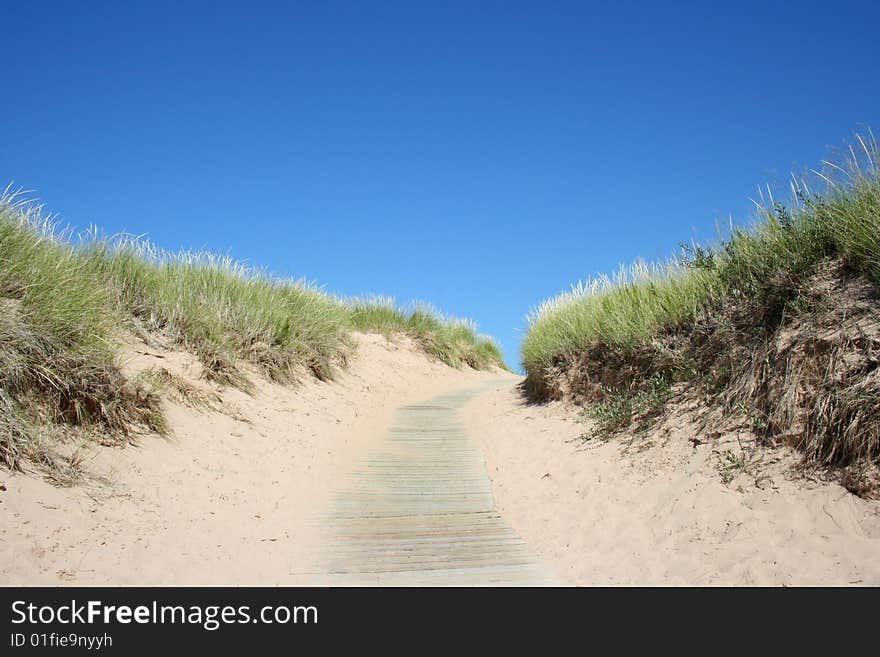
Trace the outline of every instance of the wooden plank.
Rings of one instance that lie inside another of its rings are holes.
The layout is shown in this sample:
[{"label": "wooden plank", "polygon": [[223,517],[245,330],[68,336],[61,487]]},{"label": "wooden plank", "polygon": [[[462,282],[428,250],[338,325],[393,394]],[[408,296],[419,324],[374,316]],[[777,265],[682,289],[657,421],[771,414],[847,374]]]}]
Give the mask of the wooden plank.
[{"label": "wooden plank", "polygon": [[528,547],[497,513],[483,456],[459,421],[458,409],[484,388],[480,387],[443,395],[432,400],[400,407],[380,452],[369,455],[347,479],[330,515],[319,519],[329,529],[321,553],[322,572],[310,574],[305,583],[340,585],[435,586],[484,585],[488,586],[556,584],[555,580],[536,563]]}]

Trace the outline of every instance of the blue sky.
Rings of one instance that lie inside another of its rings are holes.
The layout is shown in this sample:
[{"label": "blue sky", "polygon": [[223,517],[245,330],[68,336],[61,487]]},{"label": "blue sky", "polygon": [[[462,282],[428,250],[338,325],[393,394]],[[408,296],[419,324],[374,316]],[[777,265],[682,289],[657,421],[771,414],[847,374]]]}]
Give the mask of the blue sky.
[{"label": "blue sky", "polygon": [[502,342],[509,363],[516,365],[527,309],[580,279],[638,257],[655,258],[671,254],[680,240],[712,237],[717,220],[747,220],[757,184],[784,183],[789,171],[813,165],[865,123],[880,129],[879,38],[880,10],[875,3],[629,3],[545,2],[79,3],[36,1],[5,5],[0,29],[4,51],[5,97],[0,107],[0,179],[30,189],[67,223],[148,235],[162,247],[217,249],[281,275],[304,276],[339,294],[391,294],[401,301],[425,299],[449,314],[471,317]]}]

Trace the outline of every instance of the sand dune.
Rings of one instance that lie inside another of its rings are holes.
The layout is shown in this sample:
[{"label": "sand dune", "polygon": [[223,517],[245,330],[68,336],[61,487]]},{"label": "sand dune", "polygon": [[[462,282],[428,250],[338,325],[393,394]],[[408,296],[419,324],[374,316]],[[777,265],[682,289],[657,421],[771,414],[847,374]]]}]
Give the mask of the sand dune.
[{"label": "sand dune", "polygon": [[620,440],[592,446],[577,438],[586,428],[575,420],[577,412],[557,402],[542,406],[525,405],[512,382],[478,398],[463,410],[466,425],[484,448],[498,508],[509,524],[532,546],[538,557],[565,582],[578,585],[880,585],[880,504],[855,497],[836,483],[812,481],[790,470],[797,457],[776,449],[725,485],[716,466],[723,442],[693,445],[686,430],[673,428],[659,439],[634,441],[627,450]]},{"label": "sand dune", "polygon": [[[324,566],[327,520],[353,499],[360,505],[357,523],[372,522],[363,500],[387,499],[366,485],[395,488],[377,454],[400,470],[404,451],[423,449],[398,428],[404,447],[389,442],[398,409],[410,405],[409,423],[439,403],[447,414],[441,435],[457,442],[440,455],[464,453],[471,460],[461,466],[460,497],[443,499],[458,511],[477,503],[491,516],[491,528],[444,529],[443,537],[486,533],[512,564],[529,563],[564,584],[743,584],[747,585],[880,584],[880,504],[859,499],[837,484],[812,481],[789,472],[794,456],[778,449],[725,485],[716,467],[722,443],[692,445],[685,427],[673,428],[657,440],[587,444],[577,439],[585,427],[574,420],[577,412],[558,403],[530,407],[520,398],[516,376],[456,369],[429,360],[405,340],[391,342],[377,335],[360,335],[358,355],[335,383],[308,380],[293,388],[259,380],[253,395],[203,382],[198,361],[186,352],[156,353],[136,342],[128,344],[125,369],[128,374],[159,365],[223,400],[219,410],[200,411],[167,401],[173,437],[143,436],[126,448],[90,446],[86,467],[93,478],[71,488],[57,488],[33,473],[1,476],[0,584],[188,584],[505,583],[507,575],[472,543],[449,551],[460,563],[477,563],[481,572],[458,572],[454,578],[405,576],[399,572],[414,556],[445,568],[446,553],[423,543],[437,532],[426,530],[421,519],[402,540],[407,551],[362,559],[355,548],[335,543],[351,576],[311,577]],[[416,480],[419,464],[410,460],[400,475],[408,487],[418,486],[419,499],[393,498],[398,505],[429,508],[436,482]],[[526,566],[514,565],[515,582],[544,582]],[[485,459],[492,489],[473,479]],[[395,566],[386,578],[373,572],[379,562]]]},{"label": "sand dune", "polygon": [[[0,515],[4,529],[0,538],[0,584],[293,584],[314,551],[317,530],[314,519],[332,499],[338,479],[386,430],[396,407],[492,377],[490,373],[454,369],[429,360],[404,339],[393,343],[378,335],[359,336],[358,355],[336,382],[324,383],[309,379],[293,389],[260,380],[252,396],[230,388],[221,390],[223,412],[201,412],[169,402],[167,410],[174,437],[142,436],[135,447],[91,449],[87,469],[105,479],[70,488],[57,488],[35,476],[2,474],[6,490],[0,492]],[[129,374],[153,365],[168,368],[200,386],[198,360],[181,351],[149,356],[151,349],[131,344],[125,369]]]}]

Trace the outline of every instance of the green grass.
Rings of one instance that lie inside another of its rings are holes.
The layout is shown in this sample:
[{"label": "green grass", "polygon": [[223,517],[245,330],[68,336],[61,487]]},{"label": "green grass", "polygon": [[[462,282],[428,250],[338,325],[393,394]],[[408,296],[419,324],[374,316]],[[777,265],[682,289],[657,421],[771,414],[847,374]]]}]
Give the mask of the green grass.
[{"label": "green grass", "polygon": [[[794,318],[817,313],[809,281],[832,262],[848,277],[862,277],[880,291],[880,147],[871,131],[857,136],[851,147],[802,178],[791,178],[791,197],[785,204],[773,198],[769,190],[756,201],[757,215],[750,227],[731,227],[729,234],[712,245],[683,244],[680,256],[655,265],[640,262],[613,275],[589,280],[541,304],[529,314],[529,328],[521,350],[529,387],[538,397],[560,395],[557,380],[563,372],[586,399],[607,396],[601,387],[610,377],[614,394],[637,395],[646,391],[650,378],[659,373],[671,381],[698,382],[730,396],[737,392],[762,410],[768,432],[784,432],[796,415],[791,406],[797,394],[788,394],[784,410],[776,382],[796,378],[789,365],[797,364],[809,394],[801,394],[801,402],[815,404],[807,412],[804,448],[822,462],[840,464],[863,458],[880,460],[880,430],[877,415],[855,404],[867,395],[878,401],[870,375],[873,352],[855,335],[830,348],[819,364],[823,373],[809,375],[795,351],[775,352],[771,338]],[[859,353],[863,367],[833,381],[832,368],[840,369],[845,348]],[[626,411],[618,399],[611,415],[613,421]]]},{"label": "green grass", "polygon": [[94,234],[81,239],[59,229],[40,207],[6,190],[0,197],[0,458],[11,468],[29,456],[27,436],[44,423],[92,426],[121,434],[139,425],[154,430],[165,430],[156,392],[161,389],[191,401],[193,392],[160,375],[127,382],[116,365],[116,349],[121,331],[130,330],[156,345],[180,345],[199,356],[207,378],[248,390],[250,386],[244,362],[277,382],[292,382],[305,374],[329,380],[354,351],[353,330],[409,334],[429,355],[450,365],[486,369],[504,364],[494,341],[478,334],[470,322],[447,320],[424,306],[408,312],[384,302],[337,299],[303,280],[279,280],[227,258],[203,252],[167,253],[138,238],[98,239]]},{"label": "green grass", "polygon": [[92,276],[87,263],[56,231],[51,221],[43,217],[39,206],[18,201],[8,190],[0,198],[0,297],[17,300],[20,312],[27,325],[46,339],[77,354],[107,355],[110,351],[106,338],[120,318],[112,309],[112,295],[103,283]]},{"label": "green grass", "polygon": [[348,337],[349,315],[340,304],[304,281],[276,281],[260,271],[253,271],[227,257],[219,257],[209,253],[170,253],[159,251],[143,240],[118,239],[113,241],[93,241],[79,252],[96,278],[105,281],[116,297],[117,305],[151,331],[159,331],[196,353],[212,377],[223,382],[245,387],[247,381],[236,364],[243,361],[254,363],[269,377],[280,382],[294,381],[301,370],[307,367],[317,378],[330,379],[335,367],[342,364],[351,347]]},{"label": "green grass", "polygon": [[435,310],[423,304],[417,304],[411,311],[400,307],[392,299],[376,297],[367,300],[355,299],[347,302],[352,325],[356,330],[382,333],[386,335],[401,334],[411,337],[428,354],[453,367],[469,366],[475,369],[487,369],[493,367],[506,368],[499,348],[491,337],[479,334],[472,321],[459,319],[445,319]]},{"label": "green grass", "polygon": [[716,272],[687,270],[677,259],[653,265],[641,262],[620,270],[615,276],[605,276],[579,283],[573,290],[544,302],[530,314],[528,331],[522,347],[523,365],[529,374],[553,363],[556,358],[588,349],[595,344],[608,344],[625,351],[644,343],[660,332],[692,320],[696,312],[721,295],[724,289]]},{"label": "green grass", "polygon": [[880,149],[872,133],[857,136],[857,144],[840,163],[826,161],[824,170],[813,173],[823,187],[814,193],[807,179],[792,180],[793,197],[788,207],[764,196],[758,203],[757,221],[750,228],[733,228],[729,237],[717,245],[683,245],[682,256],[657,264],[638,263],[612,276],[603,276],[577,284],[572,290],[543,302],[528,315],[529,329],[522,347],[523,364],[528,374],[537,373],[560,357],[602,344],[628,351],[661,334],[692,322],[697,313],[715,302],[733,297],[754,299],[778,312],[786,299],[777,297],[795,289],[807,272],[826,256],[840,255],[854,271],[863,272],[880,286]]},{"label": "green grass", "polygon": [[597,402],[586,409],[585,416],[595,421],[593,426],[583,437],[586,441],[594,438],[608,440],[620,431],[635,424],[636,432],[645,432],[654,426],[663,413],[666,404],[672,396],[672,389],[667,380],[660,374],[655,374],[649,381],[647,387],[632,394],[628,391],[607,390],[602,401]]},{"label": "green grass", "polygon": [[165,429],[155,397],[125,381],[115,365],[112,333],[123,319],[105,282],[95,278],[83,256],[44,218],[39,207],[20,201],[7,191],[0,198],[0,396],[3,418],[0,429],[0,454],[8,467],[18,467],[22,457],[49,463],[49,455],[28,437],[34,434],[33,427],[45,422],[100,426],[109,431],[124,433],[131,425],[142,425],[158,431]]}]

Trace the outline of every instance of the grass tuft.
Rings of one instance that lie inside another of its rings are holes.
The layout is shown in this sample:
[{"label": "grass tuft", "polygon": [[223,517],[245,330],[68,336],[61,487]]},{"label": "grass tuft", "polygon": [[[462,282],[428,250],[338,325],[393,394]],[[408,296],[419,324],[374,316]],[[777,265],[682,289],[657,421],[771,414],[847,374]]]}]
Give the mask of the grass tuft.
[{"label": "grass tuft", "polygon": [[655,374],[649,381],[646,389],[633,392],[607,389],[603,399],[587,408],[585,412],[586,417],[594,420],[594,424],[588,433],[583,436],[587,440],[597,438],[606,441],[627,427],[634,426],[637,432],[646,432],[662,417],[667,403],[672,397],[672,388],[662,374]]},{"label": "grass tuft", "polygon": [[151,367],[137,374],[136,379],[137,384],[156,394],[163,394],[183,405],[198,409],[209,410],[219,410],[223,399],[216,393],[196,386],[180,376],[173,373],[163,367]]}]

